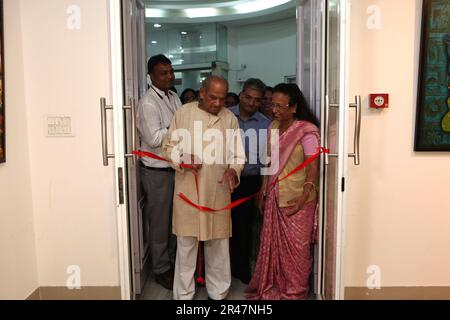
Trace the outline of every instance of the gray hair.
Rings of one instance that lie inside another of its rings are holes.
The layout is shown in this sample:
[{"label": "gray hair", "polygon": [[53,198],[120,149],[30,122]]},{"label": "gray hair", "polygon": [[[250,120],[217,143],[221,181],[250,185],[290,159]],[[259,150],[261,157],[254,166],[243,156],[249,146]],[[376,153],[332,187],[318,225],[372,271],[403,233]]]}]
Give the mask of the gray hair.
[{"label": "gray hair", "polygon": [[244,83],[242,91],[244,91],[248,89],[252,89],[260,92],[264,95],[265,94],[266,86],[264,82],[259,79],[254,78],[250,78]]}]

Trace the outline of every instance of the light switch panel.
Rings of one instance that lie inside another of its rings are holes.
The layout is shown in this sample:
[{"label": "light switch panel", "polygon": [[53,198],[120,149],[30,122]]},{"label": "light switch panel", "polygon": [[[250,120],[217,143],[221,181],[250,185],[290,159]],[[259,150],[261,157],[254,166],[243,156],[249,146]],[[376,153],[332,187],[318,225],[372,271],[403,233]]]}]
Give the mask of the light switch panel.
[{"label": "light switch panel", "polygon": [[52,115],[48,115],[45,117],[46,131],[46,137],[74,137],[74,131],[73,120],[71,116]]}]

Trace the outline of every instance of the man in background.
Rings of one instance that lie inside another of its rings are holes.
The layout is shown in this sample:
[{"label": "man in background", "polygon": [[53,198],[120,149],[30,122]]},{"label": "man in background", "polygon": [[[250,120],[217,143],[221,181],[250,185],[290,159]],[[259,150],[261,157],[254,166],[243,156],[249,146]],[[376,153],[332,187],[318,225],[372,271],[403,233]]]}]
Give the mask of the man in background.
[{"label": "man in background", "polygon": [[[263,102],[266,86],[260,79],[248,79],[244,84],[243,89],[239,97],[241,102],[229,110],[235,114],[244,133],[245,141],[245,150],[247,162],[242,173],[240,184],[232,196],[233,201],[255,194],[260,190],[262,182],[260,171],[262,166],[259,155],[261,147],[265,147],[267,142],[267,130],[271,122],[270,120],[258,111]],[[243,283],[248,284],[251,278],[251,274],[250,261],[252,249],[252,239],[258,237],[259,235],[252,233],[252,226],[255,220],[257,213],[257,208],[254,200],[250,200],[232,210],[232,225],[233,235],[231,241],[231,267],[233,277],[240,279]],[[264,131],[260,135],[260,129]],[[253,136],[253,140],[249,138]]]},{"label": "man in background", "polygon": [[[172,216],[172,204],[174,188],[174,171],[167,162],[146,158],[141,158],[140,163],[141,182],[146,198],[144,210],[150,229],[150,250],[152,271],[155,277],[155,281],[168,290],[172,290],[174,273],[173,264],[175,253],[176,241],[171,232]],[[148,70],[152,83],[150,87],[139,102],[137,110],[137,128],[140,136],[141,146],[140,150],[162,156],[162,143],[174,114],[181,105],[179,98],[170,88],[174,85],[175,76],[171,61],[163,55],[157,55],[150,58],[148,62]]]}]

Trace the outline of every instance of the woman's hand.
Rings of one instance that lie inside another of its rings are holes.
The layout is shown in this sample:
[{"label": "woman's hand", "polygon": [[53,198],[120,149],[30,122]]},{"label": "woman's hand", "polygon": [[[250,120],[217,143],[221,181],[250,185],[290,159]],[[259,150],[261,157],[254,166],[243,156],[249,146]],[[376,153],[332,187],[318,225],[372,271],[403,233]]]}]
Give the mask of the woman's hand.
[{"label": "woman's hand", "polygon": [[293,206],[287,207],[288,211],[285,213],[287,216],[291,216],[299,212],[303,207],[308,199],[309,195],[304,193],[302,196],[297,199],[292,200],[287,203]]}]

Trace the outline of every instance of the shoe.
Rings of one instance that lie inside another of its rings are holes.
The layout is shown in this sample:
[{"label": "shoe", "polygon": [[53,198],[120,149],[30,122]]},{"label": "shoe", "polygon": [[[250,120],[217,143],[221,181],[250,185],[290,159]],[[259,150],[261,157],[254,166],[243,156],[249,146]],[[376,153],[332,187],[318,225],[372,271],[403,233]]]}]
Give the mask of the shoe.
[{"label": "shoe", "polygon": [[174,273],[173,269],[169,269],[169,270],[161,274],[155,275],[155,281],[166,289],[169,290],[173,290]]}]

